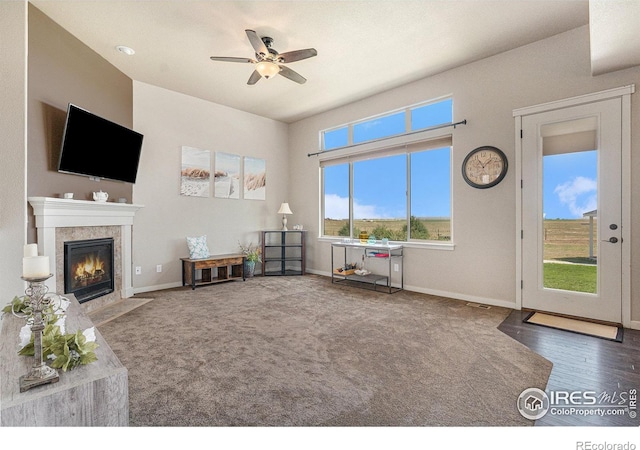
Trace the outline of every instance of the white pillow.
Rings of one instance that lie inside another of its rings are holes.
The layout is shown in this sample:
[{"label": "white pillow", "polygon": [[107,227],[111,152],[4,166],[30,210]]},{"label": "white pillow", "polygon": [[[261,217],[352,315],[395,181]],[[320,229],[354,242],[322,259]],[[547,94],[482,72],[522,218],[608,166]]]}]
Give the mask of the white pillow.
[{"label": "white pillow", "polygon": [[187,237],[187,242],[190,254],[190,259],[201,259],[206,258],[210,256],[209,250],[207,244],[207,239],[206,235],[196,237]]}]

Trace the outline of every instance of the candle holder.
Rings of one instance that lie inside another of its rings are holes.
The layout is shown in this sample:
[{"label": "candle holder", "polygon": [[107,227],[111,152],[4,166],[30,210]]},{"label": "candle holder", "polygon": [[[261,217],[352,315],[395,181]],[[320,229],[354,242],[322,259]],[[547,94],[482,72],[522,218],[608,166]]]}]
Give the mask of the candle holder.
[{"label": "candle holder", "polygon": [[30,371],[25,375],[21,376],[19,380],[20,386],[20,392],[24,392],[34,387],[59,381],[59,376],[57,370],[50,367],[43,361],[42,340],[42,332],[45,327],[42,315],[43,310],[49,306],[51,302],[51,298],[46,296],[48,289],[44,282],[53,275],[50,274],[42,277],[23,277],[21,278],[29,284],[24,294],[29,298],[31,308],[33,312],[33,322],[31,329],[34,335],[34,362]]}]

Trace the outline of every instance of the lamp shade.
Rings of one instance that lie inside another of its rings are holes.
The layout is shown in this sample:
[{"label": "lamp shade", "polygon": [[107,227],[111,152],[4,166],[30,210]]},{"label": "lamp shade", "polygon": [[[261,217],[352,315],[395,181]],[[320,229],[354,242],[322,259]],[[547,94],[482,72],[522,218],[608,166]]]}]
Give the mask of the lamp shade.
[{"label": "lamp shade", "polygon": [[278,74],[281,68],[276,64],[272,62],[268,61],[261,61],[256,65],[256,69],[260,75],[267,79],[268,79]]},{"label": "lamp shade", "polygon": [[288,204],[289,203],[283,202],[285,203],[282,203],[279,209],[278,214],[293,214]]}]

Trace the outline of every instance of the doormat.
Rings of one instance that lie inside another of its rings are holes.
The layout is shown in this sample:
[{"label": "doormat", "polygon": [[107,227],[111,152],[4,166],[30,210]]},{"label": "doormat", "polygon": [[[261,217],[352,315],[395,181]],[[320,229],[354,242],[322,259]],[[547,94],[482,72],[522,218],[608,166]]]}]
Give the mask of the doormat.
[{"label": "doormat", "polygon": [[611,325],[607,325],[574,319],[537,312],[532,312],[526,316],[523,322],[576,333],[600,338],[622,343],[623,335],[623,328]]}]

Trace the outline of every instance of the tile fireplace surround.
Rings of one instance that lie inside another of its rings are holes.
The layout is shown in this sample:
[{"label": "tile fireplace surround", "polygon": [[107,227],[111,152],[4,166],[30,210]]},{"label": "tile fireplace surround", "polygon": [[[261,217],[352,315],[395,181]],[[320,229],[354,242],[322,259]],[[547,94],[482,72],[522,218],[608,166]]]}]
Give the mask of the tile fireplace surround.
[{"label": "tile fireplace surround", "polygon": [[63,265],[65,241],[110,237],[114,237],[114,254],[115,292],[84,303],[82,308],[88,312],[116,301],[133,296],[132,275],[132,227],[135,214],[143,205],[108,202],[102,202],[43,197],[28,197],[36,219],[38,254],[49,256],[52,276],[47,282],[50,292],[64,293],[64,280]]}]

